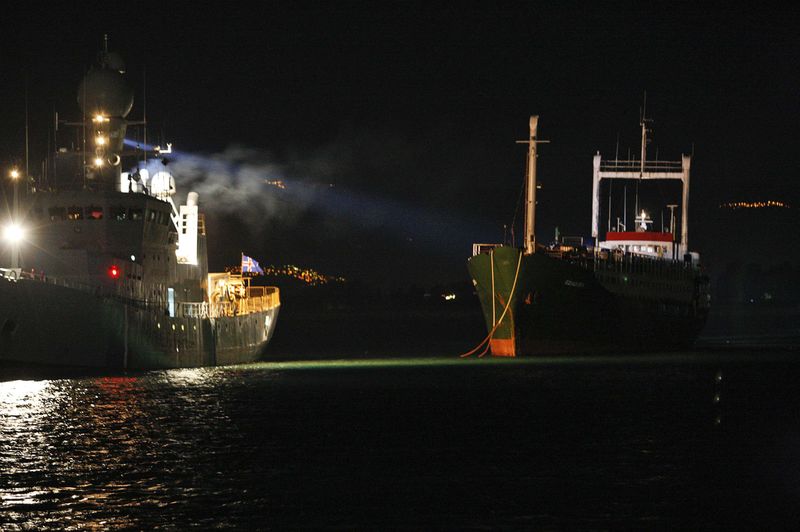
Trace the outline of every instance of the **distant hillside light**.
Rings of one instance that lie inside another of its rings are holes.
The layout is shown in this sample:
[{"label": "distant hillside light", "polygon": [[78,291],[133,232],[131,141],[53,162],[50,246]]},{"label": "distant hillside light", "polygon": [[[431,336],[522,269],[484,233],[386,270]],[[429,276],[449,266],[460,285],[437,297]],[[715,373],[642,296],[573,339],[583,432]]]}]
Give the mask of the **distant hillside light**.
[{"label": "distant hillside light", "polygon": [[790,205],[786,202],[773,200],[765,200],[763,201],[746,201],[732,202],[720,204],[720,208],[725,208],[734,210],[739,209],[749,209],[772,208],[782,208],[789,209]]}]

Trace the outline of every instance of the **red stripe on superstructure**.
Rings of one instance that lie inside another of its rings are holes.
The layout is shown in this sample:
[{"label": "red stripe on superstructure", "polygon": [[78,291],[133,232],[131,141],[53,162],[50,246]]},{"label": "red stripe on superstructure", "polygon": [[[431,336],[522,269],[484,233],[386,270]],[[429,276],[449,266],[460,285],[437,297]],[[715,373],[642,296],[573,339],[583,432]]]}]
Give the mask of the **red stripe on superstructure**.
[{"label": "red stripe on superstructure", "polygon": [[673,236],[671,233],[653,232],[606,232],[606,241],[648,241],[671,242],[673,241]]}]

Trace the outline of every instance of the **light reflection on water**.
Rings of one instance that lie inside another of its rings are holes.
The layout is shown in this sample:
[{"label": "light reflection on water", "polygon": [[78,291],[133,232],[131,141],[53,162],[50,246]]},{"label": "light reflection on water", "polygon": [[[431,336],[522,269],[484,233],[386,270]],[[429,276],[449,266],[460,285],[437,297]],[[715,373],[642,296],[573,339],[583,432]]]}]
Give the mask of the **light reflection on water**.
[{"label": "light reflection on water", "polygon": [[[124,376],[0,382],[0,526],[1,530],[223,527],[458,528],[497,526],[508,528],[650,528],[652,524],[681,525],[684,510],[704,510],[710,494],[728,501],[729,510],[749,496],[782,496],[769,473],[744,465],[772,459],[759,442],[780,442],[782,433],[800,433],[797,423],[775,414],[793,398],[797,365],[768,368],[741,357],[723,373],[716,358],[699,364],[678,358],[647,363],[626,361],[490,362],[450,360],[270,363],[233,367],[157,371]],[[797,450],[786,447],[780,454],[787,462],[797,458]]]},{"label": "light reflection on water", "polygon": [[131,505],[156,508],[180,503],[191,477],[190,463],[184,458],[201,455],[206,443],[214,438],[203,432],[227,417],[218,411],[218,403],[208,400],[208,390],[197,392],[211,374],[205,370],[182,370],[134,376],[121,376],[71,380],[15,381],[0,383],[0,509],[5,527],[39,525],[45,523],[65,525],[78,519],[80,528],[127,527],[135,523],[126,513],[113,510]]}]

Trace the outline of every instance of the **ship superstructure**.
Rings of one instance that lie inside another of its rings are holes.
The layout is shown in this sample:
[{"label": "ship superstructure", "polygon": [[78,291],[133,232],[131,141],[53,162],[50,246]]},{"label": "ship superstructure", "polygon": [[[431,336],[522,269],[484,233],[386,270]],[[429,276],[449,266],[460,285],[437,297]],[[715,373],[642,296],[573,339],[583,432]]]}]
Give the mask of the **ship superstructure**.
[{"label": "ship superstructure", "polygon": [[59,131],[55,153],[49,154],[42,173],[27,193],[18,193],[6,223],[8,236],[16,235],[0,257],[0,289],[0,361],[58,365],[132,368],[187,367],[256,361],[272,335],[280,306],[278,289],[273,287],[251,287],[245,277],[208,272],[206,228],[197,193],[189,192],[184,203],[177,205],[175,180],[168,165],[171,146],[150,148],[145,138],[135,142],[126,139],[129,128],[138,126],[146,133],[146,122],[127,119],[133,107],[133,92],[126,83],[122,59],[105,47],[77,91],[82,118],[73,122],[56,120]]},{"label": "ship superstructure", "polygon": [[[614,350],[648,351],[685,348],[693,342],[705,323],[710,305],[709,279],[701,270],[700,255],[688,249],[688,215],[691,157],[683,155],[679,161],[647,161],[646,154],[648,120],[642,117],[642,148],[640,160],[604,161],[599,153],[593,158],[592,244],[585,246],[562,242],[544,247],[535,241],[536,164],[538,116],[530,119],[527,183],[524,248],[497,244],[475,244],[468,266],[482,306],[488,331],[484,352],[490,350],[493,356],[510,356],[575,352],[593,353]],[[644,210],[636,218],[637,228],[618,227],[612,232],[610,223],[604,239],[600,240],[600,182],[607,179],[646,180],[680,180],[682,184],[681,237],[676,239],[675,204],[671,206],[670,232],[649,231],[651,221]]]}]

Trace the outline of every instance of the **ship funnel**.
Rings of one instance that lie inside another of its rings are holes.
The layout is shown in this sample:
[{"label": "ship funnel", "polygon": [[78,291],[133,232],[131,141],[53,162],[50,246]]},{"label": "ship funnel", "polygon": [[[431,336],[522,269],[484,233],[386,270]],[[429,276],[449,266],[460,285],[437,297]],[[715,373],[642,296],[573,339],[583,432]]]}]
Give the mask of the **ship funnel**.
[{"label": "ship funnel", "polygon": [[197,206],[198,202],[198,198],[199,196],[197,192],[192,191],[188,193],[187,197],[187,201],[186,205],[190,207],[192,207]]}]

